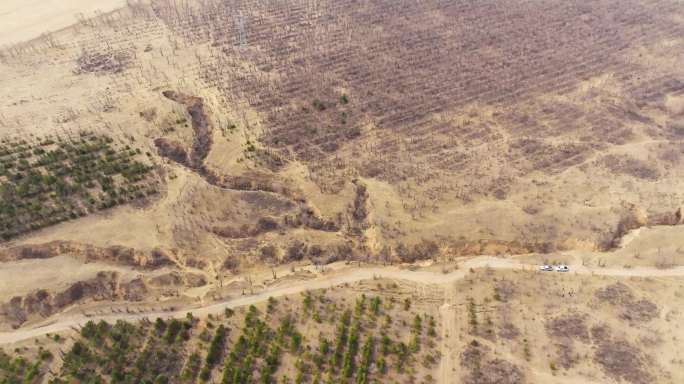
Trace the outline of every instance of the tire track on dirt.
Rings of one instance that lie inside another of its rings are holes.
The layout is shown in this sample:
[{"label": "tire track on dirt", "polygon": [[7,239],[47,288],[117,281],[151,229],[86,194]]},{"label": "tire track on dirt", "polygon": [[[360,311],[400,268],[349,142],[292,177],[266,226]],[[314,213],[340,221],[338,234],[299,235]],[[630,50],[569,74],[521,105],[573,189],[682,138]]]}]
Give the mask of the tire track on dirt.
[{"label": "tire track on dirt", "polygon": [[[82,314],[62,317],[58,315],[53,319],[30,328],[21,328],[11,332],[0,333],[0,345],[14,343],[44,335],[81,327],[89,321],[101,321],[114,322],[118,320],[137,321],[147,318],[184,318],[189,311],[198,316],[204,316],[223,312],[227,308],[241,307],[265,301],[270,297],[278,297],[296,294],[306,291],[327,288],[377,278],[385,278],[402,280],[429,285],[445,286],[460,280],[469,274],[470,269],[490,268],[495,269],[512,269],[533,271],[537,269],[536,265],[523,264],[514,260],[491,257],[478,257],[459,264],[459,268],[447,274],[437,271],[413,271],[396,267],[370,267],[348,268],[334,271],[311,280],[296,281],[289,285],[269,288],[253,295],[243,296],[204,306],[190,306],[171,311],[155,311],[131,314],[127,313],[93,316]],[[583,275],[598,275],[620,277],[671,277],[684,276],[684,267],[662,270],[654,268],[635,268],[627,270],[615,269],[596,269],[580,266],[571,266],[572,273]]]}]

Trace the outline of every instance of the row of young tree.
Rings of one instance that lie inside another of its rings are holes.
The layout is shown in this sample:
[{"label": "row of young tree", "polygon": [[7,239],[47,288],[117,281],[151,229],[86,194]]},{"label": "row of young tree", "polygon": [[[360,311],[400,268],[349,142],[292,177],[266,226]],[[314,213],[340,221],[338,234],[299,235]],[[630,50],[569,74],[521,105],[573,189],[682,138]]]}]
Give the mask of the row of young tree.
[{"label": "row of young tree", "polygon": [[3,143],[0,159],[0,239],[6,240],[23,233],[86,215],[93,212],[147,197],[158,192],[158,183],[152,174],[153,168],[142,160],[143,152],[128,145],[118,146],[111,137],[84,133],[78,137],[69,139],[53,138],[38,139],[34,144],[23,141]]},{"label": "row of young tree", "polygon": [[[144,321],[134,324],[123,321],[110,324],[103,321],[86,323],[72,343],[65,343],[63,339],[54,338],[60,349],[70,345],[67,351],[59,352],[63,362],[59,372],[48,374],[53,355],[44,350],[32,361],[22,356],[14,357],[0,352],[0,384],[49,382],[53,384],[80,383],[143,383],[150,384],[219,382],[223,384],[267,383],[314,383],[318,384],[347,383],[361,384],[376,383],[414,374],[419,356],[423,356],[423,365],[428,368],[435,362],[425,363],[434,354],[435,322],[431,316],[415,314],[411,323],[398,313],[402,320],[392,320],[393,303],[385,303],[378,297],[368,299],[362,295],[353,306],[335,306],[339,311],[316,316],[320,312],[331,308],[328,299],[307,292],[296,311],[271,298],[262,311],[253,306],[245,309],[242,320],[233,316],[233,310],[227,310],[225,315],[201,320],[189,314],[183,319]],[[411,304],[407,301],[395,307],[400,313]]]}]

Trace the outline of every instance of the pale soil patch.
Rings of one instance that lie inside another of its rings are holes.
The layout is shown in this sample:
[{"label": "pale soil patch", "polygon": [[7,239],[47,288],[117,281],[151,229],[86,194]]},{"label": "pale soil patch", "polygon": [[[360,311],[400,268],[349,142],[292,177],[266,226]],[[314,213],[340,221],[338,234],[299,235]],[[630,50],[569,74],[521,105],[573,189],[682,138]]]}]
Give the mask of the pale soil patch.
[{"label": "pale soil patch", "polygon": [[530,263],[545,264],[561,263],[594,268],[598,268],[621,269],[628,274],[630,269],[636,267],[653,267],[665,270],[678,267],[684,265],[684,226],[654,226],[652,227],[644,227],[628,232],[619,248],[611,252],[595,252],[579,249],[571,251],[548,254],[532,254],[518,257],[518,260]]},{"label": "pale soil patch", "polygon": [[95,1],[89,0],[3,0],[0,4],[0,45],[22,42],[39,36],[43,33],[56,31],[69,26],[77,22],[76,14],[80,13],[87,17],[93,16],[97,11],[108,12],[126,5],[126,0],[99,0]]},{"label": "pale soil patch", "polygon": [[131,275],[136,273],[129,268],[120,267],[99,263],[92,263],[84,264],[73,258],[65,255],[48,259],[32,260],[24,260],[4,263],[0,269],[0,296],[4,299],[26,294],[39,288],[51,291],[63,289],[76,282],[94,278],[98,272],[105,270],[115,271],[125,275]]},{"label": "pale soil patch", "polygon": [[338,193],[334,194],[325,193],[312,181],[310,172],[305,165],[297,161],[293,161],[281,170],[279,174],[283,177],[292,180],[294,185],[296,185],[307,197],[311,205],[315,207],[322,215],[329,216],[345,211],[352,200],[354,195],[354,189],[351,183],[346,184],[342,190]]},{"label": "pale soil patch", "polygon": [[668,95],[665,102],[666,107],[668,108],[673,115],[680,115],[684,113],[684,96]]}]

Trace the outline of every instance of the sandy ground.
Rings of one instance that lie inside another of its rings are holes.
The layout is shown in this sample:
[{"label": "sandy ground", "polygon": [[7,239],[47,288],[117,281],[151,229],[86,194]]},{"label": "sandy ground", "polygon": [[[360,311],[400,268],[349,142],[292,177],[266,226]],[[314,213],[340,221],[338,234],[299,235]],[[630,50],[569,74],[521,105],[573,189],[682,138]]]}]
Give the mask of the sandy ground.
[{"label": "sandy ground", "polygon": [[63,289],[76,282],[94,278],[98,272],[106,270],[119,272],[123,275],[133,274],[132,269],[99,263],[82,264],[84,263],[68,256],[59,256],[54,258],[42,260],[38,259],[32,260],[26,260],[4,263],[0,269],[0,297],[9,298],[30,293],[38,287],[47,290],[56,290]]},{"label": "sandy ground", "polygon": [[2,0],[0,4],[0,45],[16,43],[36,38],[43,33],[56,31],[74,24],[77,20],[76,15],[80,13],[87,17],[93,16],[97,11],[108,12],[126,5],[126,0]]}]

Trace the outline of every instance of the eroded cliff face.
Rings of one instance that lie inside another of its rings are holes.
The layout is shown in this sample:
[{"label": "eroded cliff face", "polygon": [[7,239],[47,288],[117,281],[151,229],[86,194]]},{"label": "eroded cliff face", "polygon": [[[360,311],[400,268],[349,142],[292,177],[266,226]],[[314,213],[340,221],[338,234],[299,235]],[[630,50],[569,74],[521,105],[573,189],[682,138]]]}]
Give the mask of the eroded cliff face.
[{"label": "eroded cliff face", "polygon": [[53,241],[46,243],[21,245],[0,250],[0,262],[4,262],[31,259],[45,259],[63,255],[69,255],[85,263],[98,261],[115,265],[129,266],[135,268],[154,269],[175,264],[172,251],[158,248],[150,251],[143,251],[121,246],[100,247],[69,241]]},{"label": "eroded cliff face", "polygon": [[111,271],[103,271],[98,273],[95,278],[74,283],[64,290],[57,292],[51,292],[40,289],[24,296],[17,296],[12,298],[7,302],[0,305],[0,318],[4,324],[9,324],[13,327],[17,327],[33,317],[47,317],[72,305],[89,300],[113,300],[125,296],[129,288],[127,284],[121,285],[119,281],[119,273]]},{"label": "eroded cliff face", "polygon": [[681,225],[683,221],[682,214],[682,209],[680,208],[672,212],[664,212],[657,214],[648,215],[641,209],[635,205],[628,205],[623,213],[614,230],[606,235],[605,239],[596,246],[597,250],[607,251],[612,250],[620,246],[623,237],[633,230],[649,226],[672,226]]},{"label": "eroded cliff face", "polygon": [[73,306],[95,302],[141,302],[161,297],[177,297],[183,289],[201,287],[207,284],[207,278],[199,273],[173,271],[159,274],[153,277],[140,276],[133,278],[123,276],[120,272],[112,271],[102,271],[92,278],[72,283],[62,290],[55,290],[37,289],[25,295],[15,296],[8,300],[0,303],[0,325],[16,328],[28,321],[42,319],[68,309]]},{"label": "eroded cliff face", "polygon": [[211,149],[212,143],[212,126],[209,121],[205,110],[204,103],[202,98],[173,91],[163,91],[163,96],[186,107],[187,113],[190,115],[193,132],[193,137],[191,149],[189,155],[184,155],[185,151],[179,143],[160,142],[161,138],[154,141],[160,151],[160,155],[167,157],[194,170],[211,182],[216,183],[215,175],[206,168],[204,162]]},{"label": "eroded cliff face", "polygon": [[181,165],[188,166],[190,165],[189,158],[187,152],[181,143],[175,140],[164,138],[158,138],[154,140],[154,142],[160,156],[167,158]]}]

